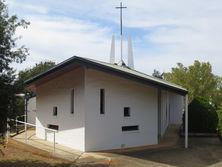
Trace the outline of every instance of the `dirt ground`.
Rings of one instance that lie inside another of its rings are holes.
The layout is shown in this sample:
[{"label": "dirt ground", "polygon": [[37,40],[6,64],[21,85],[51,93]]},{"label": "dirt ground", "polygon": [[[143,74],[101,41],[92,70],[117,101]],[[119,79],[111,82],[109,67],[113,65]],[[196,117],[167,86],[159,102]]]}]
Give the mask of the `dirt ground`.
[{"label": "dirt ground", "polygon": [[189,138],[189,144],[190,148],[188,149],[183,148],[182,145],[177,147],[160,149],[144,149],[136,151],[116,153],[99,153],[111,158],[111,162],[109,164],[100,162],[94,158],[89,158],[89,156],[84,157],[75,162],[69,162],[65,160],[57,158],[52,157],[51,154],[22,144],[11,141],[10,142],[7,149],[3,149],[3,152],[0,151],[0,167],[69,167],[67,166],[74,167],[169,167],[173,166],[182,167],[205,167],[209,166],[214,167],[222,167],[222,145],[218,138]]},{"label": "dirt ground", "polygon": [[0,146],[0,167],[66,167],[70,166],[71,163],[65,160],[57,158],[52,157],[52,155],[50,155],[50,153],[45,152],[41,150],[33,148],[34,147],[27,147],[26,145],[18,143],[12,140],[10,140],[7,146],[7,148],[2,148],[4,147]]},{"label": "dirt ground", "polygon": [[208,166],[215,167],[222,167],[222,145],[218,138],[189,138],[189,144],[190,148],[186,149],[182,147],[169,148],[161,150],[142,150],[124,153],[118,154],[111,154],[112,158],[112,162],[110,166],[113,167],[121,166],[122,167],[136,167],[134,166],[141,167],[164,167],[168,166],[187,167],[204,167]]}]

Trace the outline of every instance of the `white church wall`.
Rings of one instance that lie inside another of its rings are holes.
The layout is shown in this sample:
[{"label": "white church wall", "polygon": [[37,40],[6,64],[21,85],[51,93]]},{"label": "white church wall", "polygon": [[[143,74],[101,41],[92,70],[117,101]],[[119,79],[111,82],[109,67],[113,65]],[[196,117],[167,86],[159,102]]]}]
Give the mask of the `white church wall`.
[{"label": "white church wall", "polygon": [[182,124],[182,118],[184,106],[184,96],[174,93],[170,93],[169,95],[170,107],[170,123],[173,124]]},{"label": "white church wall", "polygon": [[[80,68],[73,71],[71,71],[64,74],[48,81],[42,84],[37,86],[37,104],[36,121],[36,125],[46,127],[50,124],[59,126],[59,131],[56,135],[56,142],[63,145],[76,149],[83,151],[85,150],[85,142],[84,105],[84,68]],[[71,114],[71,91],[74,87],[74,114]],[[37,137],[45,138],[45,131],[41,128],[37,128],[36,133]],[[52,133],[48,132],[46,134],[47,140],[53,141],[53,137]],[[58,111],[57,116],[53,116],[53,107],[57,105]]]},{"label": "white church wall", "polygon": [[[116,149],[124,147],[131,147],[155,144],[158,142],[157,136],[157,88],[152,87],[119,77],[108,74],[91,69],[86,69],[85,76],[85,105],[86,112],[85,119],[86,123],[85,136],[86,151],[104,150],[111,149]],[[103,115],[100,114],[100,89],[105,89],[105,114]],[[139,125],[139,130],[134,132],[130,131],[126,132],[122,132],[122,126],[131,126],[134,125]],[[130,117],[124,117],[123,112],[123,107],[130,107]]]},{"label": "white church wall", "polygon": [[28,100],[27,111],[27,121],[28,123],[35,124],[36,120],[36,97],[33,97]]},{"label": "white church wall", "polygon": [[182,124],[182,119],[184,104],[184,97],[181,95],[165,90],[161,90],[161,136],[163,136],[164,135],[169,124],[178,124],[178,125]]},{"label": "white church wall", "polygon": [[170,115],[169,109],[170,105],[169,104],[169,95],[168,91],[164,90],[161,90],[161,136],[163,136],[164,135],[167,128],[169,124],[169,113]]}]

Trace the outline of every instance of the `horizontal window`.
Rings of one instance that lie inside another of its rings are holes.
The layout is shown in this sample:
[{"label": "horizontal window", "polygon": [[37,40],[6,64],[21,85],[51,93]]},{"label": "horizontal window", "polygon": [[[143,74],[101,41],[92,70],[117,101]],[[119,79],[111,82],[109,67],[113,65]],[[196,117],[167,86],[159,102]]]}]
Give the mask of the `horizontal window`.
[{"label": "horizontal window", "polygon": [[50,129],[59,130],[59,126],[58,125],[48,124],[47,128],[48,127]]},{"label": "horizontal window", "polygon": [[138,131],[139,130],[139,126],[137,125],[133,125],[135,126],[122,126],[122,131]]}]

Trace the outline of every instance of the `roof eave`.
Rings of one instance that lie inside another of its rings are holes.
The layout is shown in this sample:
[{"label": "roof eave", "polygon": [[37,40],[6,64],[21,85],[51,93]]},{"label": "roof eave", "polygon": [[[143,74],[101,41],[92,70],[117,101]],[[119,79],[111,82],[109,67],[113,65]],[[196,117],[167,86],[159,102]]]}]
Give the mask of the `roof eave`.
[{"label": "roof eave", "polygon": [[75,63],[79,63],[83,65],[84,66],[92,68],[101,70],[112,74],[127,78],[133,80],[138,81],[143,83],[148,84],[155,86],[161,87],[162,88],[169,89],[178,93],[182,95],[186,95],[188,92],[187,90],[182,88],[180,89],[163,83],[152,80],[147,79],[130,73],[123,71],[107,66],[91,61],[80,57],[74,56],[69,59],[59,64],[51,69],[32,78],[25,81],[25,83],[26,87],[27,87],[36,82],[52,73],[57,71],[70,64]]}]

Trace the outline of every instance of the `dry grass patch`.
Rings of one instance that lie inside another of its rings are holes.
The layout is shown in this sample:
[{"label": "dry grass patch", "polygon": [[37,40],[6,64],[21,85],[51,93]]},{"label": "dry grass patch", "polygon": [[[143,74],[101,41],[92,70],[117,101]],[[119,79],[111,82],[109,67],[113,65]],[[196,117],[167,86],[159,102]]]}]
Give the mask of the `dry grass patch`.
[{"label": "dry grass patch", "polygon": [[67,167],[71,165],[71,162],[61,159],[53,157],[51,154],[45,151],[40,150],[30,146],[16,142],[12,140],[9,140],[9,142],[6,149],[2,146],[0,146],[0,167],[48,167]]}]

